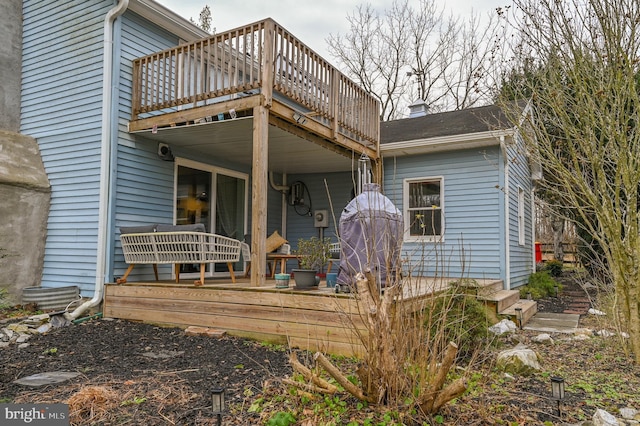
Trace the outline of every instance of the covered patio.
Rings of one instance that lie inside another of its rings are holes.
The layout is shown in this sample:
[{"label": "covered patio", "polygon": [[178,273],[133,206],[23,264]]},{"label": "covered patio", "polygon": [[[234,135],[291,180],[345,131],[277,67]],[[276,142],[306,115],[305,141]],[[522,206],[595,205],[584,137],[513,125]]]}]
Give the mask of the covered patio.
[{"label": "covered patio", "polygon": [[128,129],[130,133],[189,151],[205,158],[212,157],[222,159],[229,164],[251,167],[251,214],[250,218],[251,250],[251,286],[263,287],[266,283],[267,193],[270,178],[275,174],[346,172],[353,169],[353,161],[363,155],[371,159],[374,182],[380,179],[381,169],[379,149],[379,105],[377,101],[273,20],[268,19],[137,59],[133,63],[132,116]]}]

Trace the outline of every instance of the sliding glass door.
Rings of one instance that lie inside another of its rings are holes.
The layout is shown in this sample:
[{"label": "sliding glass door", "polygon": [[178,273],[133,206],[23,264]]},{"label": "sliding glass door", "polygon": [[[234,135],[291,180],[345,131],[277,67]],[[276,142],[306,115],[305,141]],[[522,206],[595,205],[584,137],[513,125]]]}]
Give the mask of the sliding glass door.
[{"label": "sliding glass door", "polygon": [[[237,239],[242,241],[246,232],[247,220],[247,187],[248,175],[183,159],[176,159],[176,190],[175,221],[177,225],[203,223],[207,231]],[[228,270],[226,264],[207,264],[207,276],[228,275]],[[198,277],[199,265],[182,265],[180,275],[194,273],[194,277]],[[235,270],[242,271],[243,265],[239,261],[235,266]]]}]

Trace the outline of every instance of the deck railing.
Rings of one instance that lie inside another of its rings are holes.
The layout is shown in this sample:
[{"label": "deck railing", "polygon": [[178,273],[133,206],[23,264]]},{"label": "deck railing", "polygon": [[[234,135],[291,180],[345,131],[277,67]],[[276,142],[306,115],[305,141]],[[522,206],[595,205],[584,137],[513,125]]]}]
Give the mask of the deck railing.
[{"label": "deck railing", "polygon": [[159,114],[238,98],[259,92],[263,85],[263,69],[267,58],[274,58],[269,65],[273,90],[293,100],[304,109],[301,113],[352,139],[377,144],[379,124],[379,105],[376,100],[317,54],[272,20],[268,19],[203,39],[133,60],[133,83],[132,120]]}]

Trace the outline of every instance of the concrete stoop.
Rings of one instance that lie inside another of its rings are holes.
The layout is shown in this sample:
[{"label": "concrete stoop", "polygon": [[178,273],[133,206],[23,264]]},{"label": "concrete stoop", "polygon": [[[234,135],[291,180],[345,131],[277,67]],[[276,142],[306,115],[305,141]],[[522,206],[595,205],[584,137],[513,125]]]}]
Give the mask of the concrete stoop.
[{"label": "concrete stoop", "polygon": [[[488,307],[493,307],[498,315],[507,316],[517,324],[521,321],[523,327],[537,312],[537,302],[532,300],[520,299],[520,294],[519,290],[504,290],[502,280],[497,280],[481,285],[474,286],[470,289],[476,296],[478,300],[483,301]],[[518,316],[517,308],[521,309],[521,319]]]}]

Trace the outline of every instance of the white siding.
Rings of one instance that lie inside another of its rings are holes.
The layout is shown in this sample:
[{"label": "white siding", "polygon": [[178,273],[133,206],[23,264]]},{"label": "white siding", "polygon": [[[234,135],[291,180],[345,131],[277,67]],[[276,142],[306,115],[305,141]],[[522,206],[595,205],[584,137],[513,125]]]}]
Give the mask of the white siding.
[{"label": "white siding", "polygon": [[42,286],[79,285],[84,295],[89,295],[93,289],[95,277],[100,159],[101,87],[102,77],[102,24],[104,16],[114,2],[108,1],[79,2],[75,1],[45,0],[38,1],[25,0],[23,4],[23,48],[21,132],[37,138],[46,171],[52,187],[51,209],[48,224]]},{"label": "white siding", "polygon": [[503,193],[500,188],[499,171],[500,152],[497,148],[487,148],[482,152],[475,150],[469,150],[435,154],[393,158],[385,157],[385,171],[384,192],[401,211],[405,209],[402,197],[402,179],[436,176],[442,176],[444,180],[444,241],[440,243],[426,242],[404,242],[403,247],[403,255],[408,261],[404,269],[418,275],[481,278],[504,278],[500,260],[501,246],[505,245],[501,231],[504,220],[501,212]]}]

